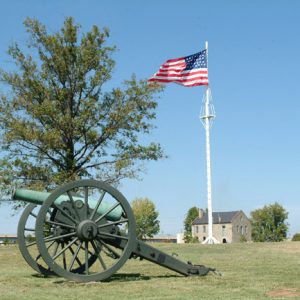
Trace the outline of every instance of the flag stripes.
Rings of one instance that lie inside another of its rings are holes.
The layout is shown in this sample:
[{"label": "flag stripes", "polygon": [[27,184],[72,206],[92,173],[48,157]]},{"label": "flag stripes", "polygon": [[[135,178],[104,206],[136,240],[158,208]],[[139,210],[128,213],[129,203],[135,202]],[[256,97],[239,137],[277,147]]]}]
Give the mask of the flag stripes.
[{"label": "flag stripes", "polygon": [[160,68],[148,81],[151,82],[170,83],[172,82],[188,87],[203,85],[208,85],[208,72],[207,65],[206,50],[201,51],[201,52],[185,57],[178,58],[174,59],[170,59],[163,63]]}]

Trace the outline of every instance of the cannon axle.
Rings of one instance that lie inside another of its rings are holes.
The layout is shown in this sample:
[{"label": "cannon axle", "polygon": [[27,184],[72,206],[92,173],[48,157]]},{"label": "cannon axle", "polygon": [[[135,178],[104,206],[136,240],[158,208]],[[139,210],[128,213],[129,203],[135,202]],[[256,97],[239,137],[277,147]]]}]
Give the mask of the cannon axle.
[{"label": "cannon axle", "polygon": [[98,228],[96,223],[94,221],[88,220],[83,220],[78,226],[76,232],[77,230],[77,235],[81,241],[90,241],[94,240],[97,236],[98,232]]}]

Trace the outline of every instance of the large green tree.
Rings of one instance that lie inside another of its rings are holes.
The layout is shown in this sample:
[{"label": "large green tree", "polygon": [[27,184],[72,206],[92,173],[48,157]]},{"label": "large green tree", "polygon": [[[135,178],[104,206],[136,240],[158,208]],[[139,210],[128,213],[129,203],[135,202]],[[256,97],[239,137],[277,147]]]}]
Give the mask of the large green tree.
[{"label": "large green tree", "polygon": [[288,225],[286,221],[288,217],[288,213],[279,203],[273,203],[275,204],[265,205],[262,209],[258,209],[251,212],[252,234],[252,239],[257,242],[276,242],[283,241],[287,237]]},{"label": "large green tree", "polygon": [[100,30],[96,25],[87,33],[81,33],[80,26],[74,23],[74,19],[67,17],[60,31],[49,33],[44,25],[37,20],[28,18],[24,23],[29,36],[27,48],[23,49],[17,44],[10,45],[8,52],[15,67],[8,70],[0,70],[0,81],[7,86],[0,99],[1,159],[0,164],[0,181],[2,192],[7,192],[10,186],[21,185],[41,189],[50,189],[61,183],[75,179],[93,177],[111,183],[118,182],[124,178],[135,178],[144,169],[143,162],[151,160],[157,160],[163,157],[163,151],[158,143],[140,143],[140,137],[150,132],[153,127],[152,121],[156,116],[155,111],[157,104],[156,97],[162,87],[138,80],[133,76],[120,87],[109,89],[103,86],[110,80],[115,63],[112,57],[116,47],[106,45],[109,34],[107,29]]},{"label": "large green tree", "polygon": [[184,222],[184,239],[186,243],[189,243],[194,241],[194,239],[192,237],[192,222],[198,217],[199,213],[199,208],[195,207],[193,207],[189,209],[186,215]]},{"label": "large green tree", "polygon": [[131,204],[132,209],[135,217],[136,223],[136,233],[138,239],[144,239],[147,237],[152,237],[159,232],[160,228],[158,217],[159,214],[155,207],[155,205],[152,201],[147,198],[138,198],[133,200]]}]

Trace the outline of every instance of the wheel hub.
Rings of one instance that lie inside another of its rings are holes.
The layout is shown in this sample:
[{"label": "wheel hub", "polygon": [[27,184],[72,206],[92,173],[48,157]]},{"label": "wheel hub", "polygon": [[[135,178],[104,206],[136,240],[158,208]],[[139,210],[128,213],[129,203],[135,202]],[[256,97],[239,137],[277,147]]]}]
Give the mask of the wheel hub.
[{"label": "wheel hub", "polygon": [[77,230],[77,235],[81,240],[86,241],[90,241],[96,238],[98,230],[97,224],[94,222],[90,220],[84,220],[78,225]]}]

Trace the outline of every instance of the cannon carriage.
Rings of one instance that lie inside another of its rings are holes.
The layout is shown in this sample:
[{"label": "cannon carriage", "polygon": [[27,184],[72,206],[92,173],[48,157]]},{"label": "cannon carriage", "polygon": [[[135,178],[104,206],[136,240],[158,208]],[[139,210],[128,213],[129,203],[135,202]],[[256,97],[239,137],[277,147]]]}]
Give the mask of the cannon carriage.
[{"label": "cannon carriage", "polygon": [[46,193],[20,189],[16,190],[13,199],[24,201],[29,203],[21,216],[18,227],[19,248],[26,262],[35,270],[44,275],[57,275],[73,281],[84,282],[105,280],[117,272],[128,259],[135,258],[145,259],[186,276],[203,276],[213,269],[200,265],[194,265],[190,262],[185,263],[172,256],[161,251],[136,238],[136,228],[135,219],[129,203],[119,191],[106,183],[94,180],[79,180],[63,185],[51,193]]}]

